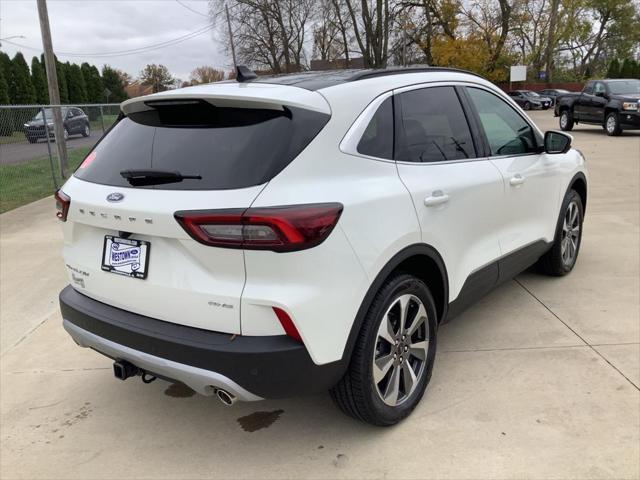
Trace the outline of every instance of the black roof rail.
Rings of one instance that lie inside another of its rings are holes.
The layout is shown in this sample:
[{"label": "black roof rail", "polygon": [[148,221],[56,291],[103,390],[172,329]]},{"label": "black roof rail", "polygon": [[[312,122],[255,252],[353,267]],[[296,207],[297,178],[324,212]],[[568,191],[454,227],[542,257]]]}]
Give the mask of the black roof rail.
[{"label": "black roof rail", "polygon": [[354,75],[347,79],[348,82],[391,75],[411,73],[445,72],[452,72],[469,74],[481,78],[485,78],[480,75],[466,70],[447,67],[417,66],[410,66],[406,67],[394,67],[381,69],[363,70],[354,74]]}]

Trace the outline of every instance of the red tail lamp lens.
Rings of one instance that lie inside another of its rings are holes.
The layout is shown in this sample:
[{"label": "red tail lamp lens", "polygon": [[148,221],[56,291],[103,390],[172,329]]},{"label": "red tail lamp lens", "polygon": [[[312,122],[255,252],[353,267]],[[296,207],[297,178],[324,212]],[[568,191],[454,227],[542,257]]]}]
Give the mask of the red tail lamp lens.
[{"label": "red tail lamp lens", "polygon": [[54,197],[56,201],[56,208],[57,212],[56,215],[58,219],[66,222],[71,200],[70,197],[65,194],[61,191],[63,190],[59,190],[55,193]]},{"label": "red tail lamp lens", "polygon": [[272,307],[285,332],[288,336],[302,343],[302,339],[298,331],[290,317],[285,311],[277,307]]},{"label": "red tail lamp lens", "polygon": [[318,204],[257,208],[241,210],[181,211],[175,213],[175,218],[189,234],[195,240],[206,245],[229,248],[238,248],[284,252],[297,251],[313,247],[323,242],[335,227],[343,209],[342,203],[324,203]]}]

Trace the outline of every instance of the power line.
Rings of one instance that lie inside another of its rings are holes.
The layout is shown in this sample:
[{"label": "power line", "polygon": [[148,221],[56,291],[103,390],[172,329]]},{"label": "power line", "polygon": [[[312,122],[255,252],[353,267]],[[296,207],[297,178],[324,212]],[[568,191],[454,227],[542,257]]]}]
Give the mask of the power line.
[{"label": "power line", "polygon": [[[190,39],[194,38],[207,32],[214,28],[214,24],[208,24],[196,30],[176,38],[154,44],[136,48],[110,52],[94,52],[88,53],[55,51],[57,56],[66,57],[113,57],[130,55],[142,53],[178,44]],[[40,52],[43,50],[8,40],[4,40],[6,43],[32,51]]]},{"label": "power line", "polygon": [[194,13],[208,18],[210,16],[207,14],[205,14],[190,7],[184,3],[180,0],[175,0],[177,3],[186,9]]}]

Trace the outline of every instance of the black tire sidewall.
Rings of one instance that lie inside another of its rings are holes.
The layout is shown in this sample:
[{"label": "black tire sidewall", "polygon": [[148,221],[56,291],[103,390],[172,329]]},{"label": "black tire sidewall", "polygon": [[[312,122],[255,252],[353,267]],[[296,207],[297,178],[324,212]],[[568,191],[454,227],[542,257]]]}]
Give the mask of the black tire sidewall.
[{"label": "black tire sidewall", "polygon": [[525,102],[524,107],[523,105],[524,110],[530,110],[531,107],[529,102]]},{"label": "black tire sidewall", "polygon": [[[568,110],[563,110],[560,114],[560,122],[559,120],[561,130],[566,131],[570,131],[573,127],[573,120],[571,112]],[[563,116],[566,116],[566,124],[564,127],[562,124],[562,120]]]},{"label": "black tire sidewall", "polygon": [[[365,388],[365,400],[371,412],[376,416],[376,423],[383,425],[392,425],[409,415],[421,400],[431,377],[435,359],[437,340],[437,314],[434,301],[428,287],[420,280],[408,274],[401,274],[389,281],[378,294],[385,297],[379,302],[374,301],[365,319],[367,326],[362,339],[365,343],[364,355],[360,360],[366,364],[359,366],[364,375],[363,382]],[[429,331],[429,348],[425,367],[416,389],[408,400],[395,407],[391,407],[384,403],[377,393],[373,380],[373,369],[372,360],[377,338],[377,333],[385,312],[399,296],[406,294],[412,294],[419,298],[423,303],[427,312]]]},{"label": "black tire sidewall", "polygon": [[[619,117],[617,113],[615,112],[610,112],[605,119],[605,127],[604,127],[607,134],[607,135],[611,136],[615,136],[620,135],[621,131]],[[610,117],[614,118],[616,125],[613,131],[609,131],[608,126],[607,128],[608,122]]]}]

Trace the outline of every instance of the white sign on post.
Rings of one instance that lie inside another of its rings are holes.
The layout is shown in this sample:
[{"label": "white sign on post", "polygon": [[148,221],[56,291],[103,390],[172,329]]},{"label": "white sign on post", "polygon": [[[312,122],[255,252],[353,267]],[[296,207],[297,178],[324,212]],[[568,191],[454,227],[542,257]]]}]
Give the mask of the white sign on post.
[{"label": "white sign on post", "polygon": [[526,81],[527,73],[527,67],[525,66],[511,66],[510,69],[510,82]]}]

